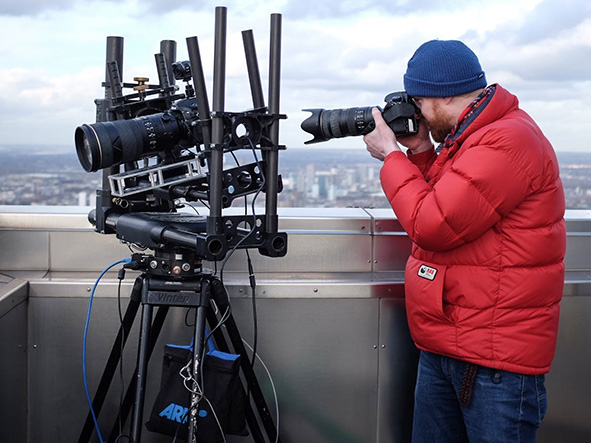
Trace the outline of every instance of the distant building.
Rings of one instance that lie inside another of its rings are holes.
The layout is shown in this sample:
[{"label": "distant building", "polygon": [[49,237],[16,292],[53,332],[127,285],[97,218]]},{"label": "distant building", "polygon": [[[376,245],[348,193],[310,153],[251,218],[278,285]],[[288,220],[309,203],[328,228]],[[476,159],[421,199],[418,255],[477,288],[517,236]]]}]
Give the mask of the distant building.
[{"label": "distant building", "polygon": [[[279,196],[278,206],[291,207],[365,207],[388,208],[389,204],[382,191],[379,179],[379,174],[382,163],[372,158],[363,150],[316,149],[312,150],[287,150],[281,153],[280,173],[283,181],[283,190]],[[67,205],[94,206],[96,191],[101,182],[101,173],[89,174],[82,170],[76,157],[72,155],[29,155],[0,153],[0,205]],[[558,153],[562,179],[565,190],[567,209],[591,209],[591,153]],[[238,199],[233,204],[238,205],[244,203]],[[263,198],[256,204],[263,204]]]}]

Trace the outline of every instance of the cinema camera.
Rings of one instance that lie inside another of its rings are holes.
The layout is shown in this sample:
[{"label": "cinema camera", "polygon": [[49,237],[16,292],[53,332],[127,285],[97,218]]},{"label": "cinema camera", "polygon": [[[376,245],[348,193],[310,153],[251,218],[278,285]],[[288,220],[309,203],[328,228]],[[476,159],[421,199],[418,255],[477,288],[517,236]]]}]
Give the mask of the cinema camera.
[{"label": "cinema camera", "polygon": [[[302,129],[315,137],[304,144],[310,144],[327,141],[333,138],[340,138],[350,136],[364,135],[370,132],[376,127],[372,114],[372,107],[357,107],[353,108],[328,110],[322,109],[303,109],[312,113],[301,125]],[[383,109],[378,107],[382,113],[383,118],[396,135],[405,135],[418,133],[418,125],[415,116],[421,112],[405,91],[389,93],[384,99],[386,104]]]},{"label": "cinema camera", "polygon": [[[214,261],[223,259],[229,250],[236,248],[258,248],[261,254],[273,257],[285,256],[288,237],[277,229],[277,196],[282,187],[278,166],[278,152],[285,147],[278,144],[279,120],[287,117],[279,113],[279,57],[270,60],[269,107],[264,103],[252,31],[242,31],[253,104],[253,109],[243,112],[225,112],[224,107],[225,79],[225,41],[216,45],[213,90],[213,108],[210,112],[197,37],[187,38],[189,60],[176,62],[176,41],[166,40],[161,42],[160,53],[155,55],[159,83],[153,86],[146,77],[134,77],[135,83],[123,83],[121,77],[123,38],[108,36],[105,90],[105,99],[96,100],[97,123],[79,125],[74,135],[77,154],[82,168],[88,172],[103,171],[103,186],[97,193],[97,206],[88,217],[100,233],[115,233],[122,240],[152,249],[161,249],[168,246],[190,249],[199,257]],[[222,216],[222,210],[230,207],[235,199],[257,193],[265,194],[265,214]],[[252,150],[254,163],[228,168],[224,166],[224,156],[240,149]],[[209,208],[209,215],[187,219],[187,214],[178,214],[179,204],[198,200]],[[178,93],[177,80],[185,83],[185,93]],[[134,90],[124,96],[125,88]]]}]

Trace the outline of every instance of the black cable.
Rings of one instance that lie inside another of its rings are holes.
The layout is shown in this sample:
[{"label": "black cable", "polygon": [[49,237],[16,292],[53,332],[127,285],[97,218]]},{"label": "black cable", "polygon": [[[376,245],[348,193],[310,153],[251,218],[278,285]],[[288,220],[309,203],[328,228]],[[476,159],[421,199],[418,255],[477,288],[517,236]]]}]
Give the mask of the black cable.
[{"label": "black cable", "polygon": [[[254,366],[256,361],[258,338],[258,321],[257,317],[256,294],[256,281],[253,268],[251,258],[247,248],[246,250],[249,275],[249,280],[251,288],[252,300],[253,322],[253,339],[251,369],[254,373]],[[247,400],[250,396],[250,387],[251,386],[247,385]]]},{"label": "black cable", "polygon": [[[203,341],[204,343],[199,362],[199,376],[200,384],[198,383],[193,372],[193,363],[189,369],[189,374],[192,378],[192,382],[198,386],[199,390],[199,396],[194,405],[190,405],[186,413],[182,416],[180,421],[176,428],[172,443],[177,442],[178,434],[183,424],[188,425],[188,421],[184,424],[185,417],[190,420],[190,415],[194,408],[199,406],[199,405],[205,396],[204,389],[204,373],[205,359],[207,352],[207,343],[213,335],[216,330],[222,326],[230,312],[229,305],[228,309],[222,316],[219,323],[205,336]],[[189,326],[188,314],[194,308],[190,308],[186,311],[185,318],[185,324]],[[195,386],[193,386],[190,390],[193,394]],[[220,428],[222,435],[224,434],[224,429]],[[209,404],[214,414],[213,405]],[[193,342],[193,346],[197,346],[197,342]],[[194,363],[193,357],[189,362]]]},{"label": "black cable", "polygon": [[[125,387],[123,366],[125,335],[124,325],[121,302],[121,290],[122,282],[125,277],[125,268],[122,267],[118,272],[118,283],[117,300],[118,312],[120,324],[120,328],[122,335],[120,355],[121,355],[119,365],[119,374],[121,386],[119,403],[119,410],[121,411],[123,407]],[[118,442],[123,438],[127,439],[128,441],[133,442],[132,436],[125,435],[123,432],[123,424],[121,419],[119,419],[119,434],[114,443]]]},{"label": "black cable", "polygon": [[[122,333],[122,337],[120,349],[121,356],[119,366],[119,373],[121,385],[120,398],[120,411],[122,407],[124,400],[124,387],[123,364],[123,357],[125,337],[125,332],[123,326],[123,317],[121,303],[121,288],[122,282],[125,277],[125,268],[121,268],[118,273],[118,289],[117,293],[118,301],[117,305],[120,324],[120,329]],[[119,422],[119,434],[122,435],[122,424],[120,419]]]},{"label": "black cable", "polygon": [[[251,364],[251,368],[254,372],[254,366],[256,359],[256,353],[258,337],[258,323],[257,319],[256,296],[256,281],[252,264],[252,261],[248,249],[245,250],[247,257],[247,261],[249,276],[249,282],[251,287],[253,318],[253,333],[254,337],[253,348],[253,352]],[[244,196],[245,216],[247,213],[248,203],[247,196]],[[262,171],[261,165],[256,157],[256,152],[255,155],[255,160],[260,171]],[[238,166],[240,166],[236,157],[233,152],[232,154]],[[250,395],[250,387],[247,388],[247,399]],[[249,140],[252,149],[254,150],[254,148]],[[253,215],[254,213],[254,206],[253,208]],[[255,217],[255,224],[256,222],[256,215]]]},{"label": "black cable", "polygon": [[[253,341],[251,367],[251,369],[254,373],[254,366],[256,361],[258,338],[258,326],[256,300],[256,281],[251,259],[248,248],[245,250],[247,257],[247,261],[249,277],[249,281],[251,289],[251,296],[253,316]],[[252,204],[253,222],[253,231],[256,224],[256,218],[255,203],[258,196],[263,189],[266,183],[266,178],[263,171],[262,165],[258,159],[252,140],[248,139],[256,163],[262,176],[262,181],[261,185],[253,198]],[[245,212],[245,216],[247,213],[248,201],[246,195],[244,198]],[[250,386],[247,386],[247,400],[250,396]],[[232,153],[237,163],[238,163],[236,156]],[[246,237],[252,234],[252,230]]]},{"label": "black cable", "polygon": [[[190,207],[198,216],[201,215],[198,210],[195,206],[189,203],[185,200],[182,204]],[[202,203],[204,203],[201,200],[199,201]],[[209,210],[209,207],[208,208]]]},{"label": "black cable", "polygon": [[[193,365],[190,366],[189,372],[192,378],[193,383],[198,385],[200,392],[200,394],[196,401],[194,405],[188,405],[191,407],[188,408],[186,413],[182,416],[180,421],[176,428],[175,433],[173,437],[172,443],[176,442],[178,437],[178,433],[180,430],[186,415],[187,420],[191,420],[190,415],[193,409],[198,406],[204,397],[204,392],[203,388],[204,384],[204,361],[207,349],[205,344],[214,331],[212,330],[204,340],[204,344],[200,360],[199,367],[199,378],[201,385],[197,383],[193,373]],[[191,358],[190,362],[194,363],[193,359]],[[190,392],[194,392],[193,386]],[[219,323],[216,327],[222,326]],[[194,341],[193,346],[197,345]]]},{"label": "black cable", "polygon": [[[258,339],[258,325],[256,301],[256,281],[251,259],[248,249],[246,249],[248,269],[249,273],[249,282],[251,287],[252,297],[253,319],[253,333],[254,337],[251,367],[253,371],[256,360]],[[262,180],[261,185],[255,194],[252,201],[253,222],[256,225],[255,203],[258,196],[266,184],[266,179],[263,168],[256,154],[255,148],[250,139],[249,140],[250,146],[256,163],[262,176]],[[245,202],[246,204],[246,197]]]},{"label": "black cable", "polygon": [[238,167],[240,167],[240,165],[239,161],[236,156],[234,151],[231,151],[230,153],[234,159],[235,162]]},{"label": "black cable", "polygon": [[[220,281],[225,290],[225,287],[223,275],[226,264],[230,258],[244,241],[256,232],[257,224],[255,205],[257,198],[263,190],[266,184],[266,178],[264,174],[264,170],[256,154],[255,146],[250,139],[247,139],[250,145],[256,163],[262,176],[261,185],[253,197],[252,204],[253,221],[250,232],[243,237],[238,242],[228,253],[222,262],[220,270]],[[228,307],[225,313],[223,314],[219,324],[212,330],[210,334],[224,323],[226,318],[231,314],[231,305],[227,289],[226,292],[228,299]],[[251,279],[251,287],[254,281],[254,273],[252,270],[252,266],[248,252],[248,248],[245,249],[248,257],[249,267],[249,279]],[[234,153],[232,153],[237,162],[238,161],[234,155]],[[255,356],[253,354],[253,361],[255,360]],[[217,260],[215,263],[217,268]],[[245,197],[245,204],[246,202],[246,195]]]},{"label": "black cable", "polygon": [[195,325],[191,323],[190,324],[189,318],[189,314],[194,308],[190,307],[192,308],[188,308],[185,313],[185,318],[184,320],[185,326],[189,327],[193,327]]},{"label": "black cable", "polygon": [[[228,297],[228,307],[218,323],[209,333],[203,342],[207,342],[214,332],[223,325],[225,321],[231,314],[231,304],[229,298],[229,294],[225,286],[223,278],[224,269],[229,259],[246,239],[256,232],[257,222],[255,207],[256,200],[266,185],[266,180],[262,166],[256,154],[255,147],[251,140],[247,139],[251,148],[256,162],[262,177],[261,185],[253,197],[252,203],[253,221],[250,232],[241,239],[228,253],[222,262],[220,268],[220,281]],[[256,352],[258,337],[258,327],[256,303],[256,282],[249,252],[246,247],[247,260],[249,272],[249,279],[252,290],[253,315],[254,327],[254,339],[253,354],[251,364],[253,369],[256,359]],[[200,392],[200,396],[195,403],[189,407],[186,414],[188,419],[194,407],[198,406],[201,401],[205,396],[203,391],[204,365],[204,361],[206,353],[206,347],[204,344],[199,366],[199,380],[201,381]],[[184,420],[184,416],[177,427],[173,438],[172,443],[176,442],[178,437],[178,433]],[[238,160],[234,153],[230,152],[234,159],[239,166]],[[214,260],[215,272],[217,275],[217,266],[218,262]],[[245,207],[247,204],[246,195],[245,197]],[[187,316],[184,323],[188,324]],[[194,374],[191,374],[194,380]],[[249,386],[247,395],[249,395]],[[192,373],[193,367],[190,368]]]},{"label": "black cable", "polygon": [[250,145],[255,161],[256,162],[262,177],[261,185],[255,193],[251,202],[252,208],[253,221],[252,226],[250,232],[243,237],[241,239],[228,253],[222,262],[222,265],[220,271],[220,280],[223,285],[223,272],[226,264],[229,259],[242,243],[248,238],[256,232],[257,219],[256,217],[255,204],[258,197],[263,190],[266,184],[266,178],[264,174],[264,170],[261,163],[258,158],[256,154],[255,146],[250,139],[247,139]]}]

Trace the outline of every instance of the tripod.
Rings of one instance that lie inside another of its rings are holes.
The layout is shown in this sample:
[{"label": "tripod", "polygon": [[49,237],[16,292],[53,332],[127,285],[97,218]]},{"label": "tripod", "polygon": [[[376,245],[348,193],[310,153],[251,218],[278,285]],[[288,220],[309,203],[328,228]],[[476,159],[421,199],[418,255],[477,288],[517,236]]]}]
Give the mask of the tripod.
[{"label": "tripod", "polygon": [[[181,251],[156,251],[155,256],[135,254],[127,267],[144,271],[135,281],[127,308],[93,400],[92,407],[98,417],[114,375],[121,359],[123,350],[138,311],[142,307],[138,347],[137,365],[133,374],[134,383],[129,385],[107,442],[115,442],[119,433],[120,425],[126,421],[133,406],[130,428],[131,442],[140,443],[141,437],[148,363],[170,307],[180,307],[195,308],[195,321],[193,333],[193,353],[191,366],[194,374],[194,387],[201,382],[200,376],[207,323],[211,326],[219,324],[219,320],[211,305],[212,299],[221,312],[229,312],[229,300],[222,282],[212,275],[203,272],[198,261],[191,255],[187,256]],[[224,322],[228,337],[236,354],[241,355],[241,368],[247,385],[258,412],[258,416],[269,441],[278,441],[277,431],[243,344],[239,331],[232,314],[226,314]],[[187,442],[197,442],[197,406],[200,399],[194,388],[191,394]],[[246,402],[246,420],[255,442],[265,443],[263,433],[251,404]],[[79,438],[79,443],[90,441],[94,426],[93,416],[90,410]],[[224,352],[230,351],[222,329],[216,328],[213,335],[218,349]],[[159,308],[154,318],[154,307]],[[200,268],[195,270],[195,262]]]}]

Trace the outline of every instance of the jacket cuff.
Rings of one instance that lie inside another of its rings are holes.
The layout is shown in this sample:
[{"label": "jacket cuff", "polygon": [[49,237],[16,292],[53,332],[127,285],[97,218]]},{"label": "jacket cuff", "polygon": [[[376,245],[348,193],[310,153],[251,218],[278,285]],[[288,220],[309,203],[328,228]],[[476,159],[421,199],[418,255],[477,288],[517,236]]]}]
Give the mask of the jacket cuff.
[{"label": "jacket cuff", "polygon": [[391,159],[400,156],[406,157],[404,153],[403,152],[399,150],[397,150],[390,152],[384,159],[384,163],[388,162]]}]

